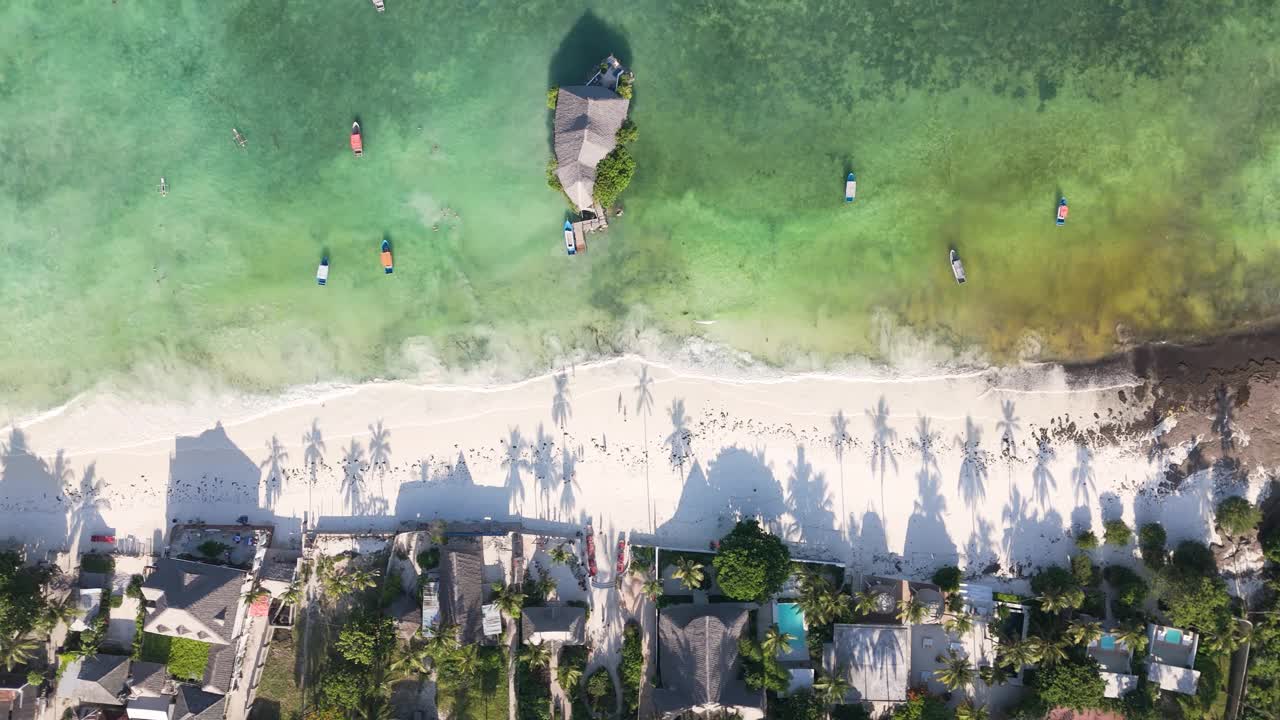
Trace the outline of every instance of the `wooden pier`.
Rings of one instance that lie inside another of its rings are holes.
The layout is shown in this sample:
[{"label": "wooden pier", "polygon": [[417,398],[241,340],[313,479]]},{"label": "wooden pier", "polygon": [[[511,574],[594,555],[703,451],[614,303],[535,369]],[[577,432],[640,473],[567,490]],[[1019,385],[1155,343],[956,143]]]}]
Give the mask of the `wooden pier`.
[{"label": "wooden pier", "polygon": [[590,211],[585,211],[583,219],[572,223],[576,252],[585,252],[587,248],[586,241],[586,235],[593,232],[602,231],[608,228],[607,213],[600,206],[593,206]]}]

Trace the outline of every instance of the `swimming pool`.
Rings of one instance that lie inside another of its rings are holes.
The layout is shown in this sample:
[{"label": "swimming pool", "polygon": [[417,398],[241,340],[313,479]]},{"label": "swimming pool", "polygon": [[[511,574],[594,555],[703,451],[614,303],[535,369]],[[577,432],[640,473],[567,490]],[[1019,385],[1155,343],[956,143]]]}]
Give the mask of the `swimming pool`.
[{"label": "swimming pool", "polygon": [[1109,634],[1105,634],[1100,637],[1099,642],[1100,647],[1104,650],[1111,650],[1115,649],[1116,643],[1115,637]]},{"label": "swimming pool", "polygon": [[782,658],[803,658],[808,656],[804,619],[804,614],[797,603],[775,603],[774,611],[775,619],[780,631],[790,635],[794,638],[790,644],[790,652],[786,653]]},{"label": "swimming pool", "polygon": [[1166,628],[1164,634],[1164,641],[1171,644],[1181,644],[1182,640],[1182,631],[1178,629]]}]

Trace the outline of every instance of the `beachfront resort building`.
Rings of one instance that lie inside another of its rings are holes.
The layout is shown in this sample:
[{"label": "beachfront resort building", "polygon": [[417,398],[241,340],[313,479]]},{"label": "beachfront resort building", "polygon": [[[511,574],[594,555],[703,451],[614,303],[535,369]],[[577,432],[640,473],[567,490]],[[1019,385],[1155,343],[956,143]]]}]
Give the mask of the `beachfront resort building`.
[{"label": "beachfront resort building", "polygon": [[1105,682],[1104,696],[1110,698],[1119,698],[1138,687],[1138,677],[1131,673],[1133,650],[1111,633],[1104,633],[1099,637],[1090,641],[1086,653],[1099,664],[1099,673]]},{"label": "beachfront resort building", "polygon": [[1200,672],[1194,669],[1199,637],[1196,632],[1159,625],[1148,624],[1149,649],[1148,668],[1148,680],[1159,685],[1162,690],[1186,694],[1195,694],[1197,688]]},{"label": "beachfront resort building", "polygon": [[687,604],[667,607],[660,610],[658,624],[658,650],[660,683],[652,692],[654,707],[663,718],[673,718],[687,712],[704,713],[723,710],[738,714],[745,720],[752,720],[764,717],[765,693],[749,689],[742,678],[738,641],[748,626],[752,605],[736,603],[716,603],[699,605]]},{"label": "beachfront resort building", "polygon": [[617,146],[617,135],[627,117],[630,100],[619,94],[619,86],[628,83],[628,72],[612,54],[602,63],[598,72],[584,85],[560,87],[557,94],[554,124],[554,147],[557,176],[564,192],[579,211],[590,210],[595,203],[594,192],[597,165]]}]

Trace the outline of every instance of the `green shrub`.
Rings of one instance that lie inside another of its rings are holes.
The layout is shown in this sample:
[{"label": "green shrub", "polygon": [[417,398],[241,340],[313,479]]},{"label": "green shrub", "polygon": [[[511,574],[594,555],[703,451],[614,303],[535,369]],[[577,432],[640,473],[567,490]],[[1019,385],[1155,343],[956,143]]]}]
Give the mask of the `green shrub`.
[{"label": "green shrub", "polygon": [[628,117],[622,124],[616,134],[615,138],[618,145],[626,145],[635,142],[638,138],[638,128]]},{"label": "green shrub", "polygon": [[779,538],[764,531],[755,519],[738,521],[734,529],[721,540],[719,552],[712,561],[716,571],[716,581],[725,594],[736,599],[745,601],[760,600],[777,592],[790,576],[790,552]]},{"label": "green shrub", "polygon": [[1099,674],[1097,663],[1091,659],[1083,662],[1071,660],[1063,661],[1050,666],[1038,668],[1031,681],[1032,692],[1045,709],[1060,707],[1082,710],[1102,707],[1105,682]]},{"label": "green shrub", "polygon": [[616,148],[598,163],[596,170],[596,179],[594,187],[594,197],[601,206],[607,208],[612,206],[620,195],[629,185],[634,175],[636,168],[636,163],[624,146]]},{"label": "green shrub", "polygon": [[1255,529],[1261,520],[1261,511],[1246,499],[1239,496],[1231,496],[1221,501],[1217,507],[1215,515],[1215,520],[1219,528],[1230,535],[1243,535]]},{"label": "green shrub", "polygon": [[1082,550],[1092,550],[1097,548],[1099,544],[1096,534],[1091,530],[1085,530],[1076,535],[1075,542],[1076,547]]},{"label": "green shrub", "polygon": [[26,678],[27,682],[32,685],[37,687],[43,684],[44,678],[43,674],[36,670],[33,669],[28,671]]},{"label": "green shrub", "polygon": [[628,73],[619,77],[618,83],[616,91],[619,96],[630,100],[633,96],[633,81],[632,76]]},{"label": "green shrub", "polygon": [[787,697],[780,697],[775,701],[770,703],[770,709],[775,720],[822,720],[825,716],[825,707],[819,698],[810,690],[801,690]]},{"label": "green shrub", "polygon": [[960,582],[962,577],[961,572],[957,566],[944,566],[935,571],[932,577],[932,582],[945,592],[954,592],[958,591]]},{"label": "green shrub", "polygon": [[1117,612],[1126,609],[1136,611],[1140,610],[1150,590],[1148,585],[1144,579],[1130,568],[1119,565],[1113,565],[1106,568],[1103,572],[1104,577],[1113,590],[1113,597],[1120,607],[1116,608]]},{"label": "green shrub", "polygon": [[1104,522],[1104,539],[1107,544],[1122,546],[1128,545],[1132,541],[1133,534],[1130,528],[1122,519],[1117,518]]},{"label": "green shrub", "polygon": [[557,108],[559,87],[554,85],[548,89],[546,96],[546,101],[548,109],[554,110]]},{"label": "green shrub", "polygon": [[1276,529],[1262,538],[1262,546],[1265,557],[1273,563],[1280,564],[1280,524]]},{"label": "green shrub", "polygon": [[93,573],[108,574],[114,572],[114,558],[110,555],[95,553],[89,553],[82,556],[80,567],[82,571]]},{"label": "green shrub", "polygon": [[558,164],[555,158],[548,159],[545,171],[545,177],[548,187],[556,191],[563,191],[562,183],[557,176]]},{"label": "green shrub", "polygon": [[143,596],[141,591],[144,581],[143,575],[138,574],[133,574],[125,592],[127,596],[138,600],[142,600]]},{"label": "green shrub", "polygon": [[1234,621],[1231,611],[1231,599],[1222,580],[1215,575],[1181,575],[1171,572],[1164,582],[1163,597],[1168,609],[1167,615],[1174,626],[1185,628],[1194,628],[1225,643],[1222,649],[1231,649],[1231,627]]},{"label": "green shrub", "polygon": [[197,546],[197,551],[206,557],[212,559],[220,558],[226,551],[230,549],[229,545],[212,539],[203,542]]},{"label": "green shrub", "polygon": [[184,638],[170,638],[167,666],[169,673],[175,677],[188,680],[198,681],[203,678],[208,660],[209,648],[208,644]]},{"label": "green shrub", "polygon": [[1071,558],[1071,572],[1073,577],[1077,583],[1083,586],[1089,586],[1093,584],[1094,579],[1092,562],[1090,556],[1085,553],[1080,553]]},{"label": "green shrub", "polygon": [[516,660],[517,682],[517,720],[550,720],[550,679],[547,669],[535,667],[523,660]]},{"label": "green shrub", "polygon": [[440,552],[438,548],[432,547],[417,554],[417,562],[421,570],[425,571],[437,568],[439,565]]},{"label": "green shrub", "polygon": [[633,718],[637,715],[639,704],[639,693],[644,677],[644,665],[642,639],[639,625],[630,621],[624,628],[624,639],[619,672],[624,691],[623,696],[626,717]]},{"label": "green shrub", "polygon": [[123,602],[124,596],[113,593],[109,595],[108,602],[108,606],[113,609],[117,609],[121,607]]},{"label": "green shrub", "polygon": [[1143,562],[1150,570],[1157,571],[1166,565],[1167,558],[1166,542],[1167,538],[1165,530],[1160,523],[1154,522],[1143,524],[1139,531],[1139,547]]},{"label": "green shrub", "polygon": [[1215,559],[1211,550],[1205,544],[1192,540],[1187,540],[1180,543],[1175,549],[1172,556],[1172,569],[1179,574],[1189,576],[1216,576],[1218,573]]},{"label": "green shrub", "polygon": [[592,712],[598,717],[607,718],[614,715],[616,706],[616,694],[612,677],[605,667],[598,667],[590,676],[585,684],[584,691]]}]

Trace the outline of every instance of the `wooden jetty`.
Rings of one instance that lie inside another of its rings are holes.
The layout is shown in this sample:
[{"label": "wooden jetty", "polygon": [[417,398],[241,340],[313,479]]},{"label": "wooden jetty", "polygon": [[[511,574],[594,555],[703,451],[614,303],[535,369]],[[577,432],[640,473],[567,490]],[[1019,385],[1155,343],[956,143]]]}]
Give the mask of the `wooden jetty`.
[{"label": "wooden jetty", "polygon": [[232,130],[235,141],[239,147],[244,148],[246,147],[247,141],[245,137],[237,130],[239,129],[233,127]]},{"label": "wooden jetty", "polygon": [[580,253],[587,250],[586,235],[593,232],[602,231],[608,228],[607,214],[600,206],[594,206],[588,211],[584,211],[582,219],[572,223],[572,227],[575,239],[576,251]]}]

